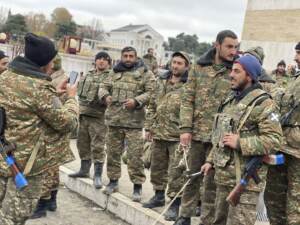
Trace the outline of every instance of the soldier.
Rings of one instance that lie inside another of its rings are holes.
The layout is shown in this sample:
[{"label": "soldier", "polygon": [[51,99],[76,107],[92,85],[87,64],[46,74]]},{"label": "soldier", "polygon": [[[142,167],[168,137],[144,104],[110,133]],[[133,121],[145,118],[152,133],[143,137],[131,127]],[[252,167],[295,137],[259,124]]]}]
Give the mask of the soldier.
[{"label": "soldier", "polygon": [[154,75],[157,75],[158,71],[158,65],[156,57],[154,55],[154,50],[153,48],[150,48],[147,50],[147,54],[143,56],[143,60],[146,65],[147,65],[148,69],[152,71]]},{"label": "soldier", "polygon": [[66,135],[77,126],[78,107],[75,98],[77,89],[76,85],[71,86],[67,86],[67,79],[62,83],[58,89],[60,93],[66,93],[69,97],[63,105],[59,99],[58,93],[51,83],[51,79],[48,74],[50,75],[54,57],[57,53],[53,44],[49,39],[29,33],[25,37],[25,57],[17,56],[10,64],[8,70],[0,76],[0,105],[6,109],[7,119],[7,125],[6,136],[7,140],[17,145],[14,155],[21,171],[23,171],[28,181],[28,186],[21,190],[16,189],[12,175],[4,162],[0,162],[0,199],[1,203],[0,216],[0,225],[7,225],[17,224],[24,225],[26,220],[29,218],[41,196],[46,172],[50,169],[56,167],[74,159]]},{"label": "soldier", "polygon": [[[284,93],[280,96],[278,104],[279,104],[282,117],[281,121],[285,140],[282,150],[285,154],[286,162],[284,165],[273,168],[268,175],[265,193],[265,201],[270,221],[272,225],[279,225],[284,224],[293,225],[300,224],[300,200],[299,196],[300,184],[300,156],[299,152],[300,146],[300,129],[299,125],[300,117],[299,105],[300,99],[300,93],[299,91],[300,79],[298,75],[294,81],[289,83]],[[298,50],[296,47],[295,62],[300,63],[300,46]]]},{"label": "soldier", "polygon": [[[187,80],[190,61],[188,54],[181,52],[176,52],[172,55],[171,70],[159,76],[156,86],[151,96],[149,106],[147,112],[145,125],[146,137],[150,142],[153,138],[153,146],[151,158],[151,182],[155,191],[155,195],[147,202],[143,204],[143,207],[148,208],[163,206],[165,202],[165,191],[167,183],[168,185],[168,197],[173,199],[182,186],[184,181],[183,172],[178,166],[183,155],[179,151],[179,123],[180,99],[183,87]],[[165,220],[176,220],[179,210],[181,200],[179,196],[174,202],[165,214]]]},{"label": "soldier", "polygon": [[[264,90],[272,95],[273,93],[275,96],[276,90],[277,92],[278,86],[276,85],[276,81],[272,79],[272,77],[268,74],[264,68],[262,68],[262,71],[260,76],[259,77],[259,81],[263,89]],[[250,54],[257,58],[261,65],[263,65],[263,62],[265,57],[263,48],[259,46],[258,46],[251,48],[244,52],[246,54]]]},{"label": "soldier", "polygon": [[279,114],[277,105],[266,92],[262,90],[257,78],[261,73],[261,66],[258,60],[253,56],[249,55],[245,55],[235,61],[230,75],[231,79],[231,88],[233,91],[219,109],[219,113],[215,117],[215,121],[212,134],[213,148],[201,170],[206,175],[213,165],[215,169],[215,181],[217,185],[215,205],[215,213],[213,225],[225,225],[254,224],[256,220],[256,206],[259,197],[259,193],[264,189],[268,165],[263,165],[258,171],[261,179],[261,183],[257,185],[253,180],[249,182],[241,196],[240,203],[235,207],[229,206],[226,198],[237,183],[240,183],[242,170],[243,172],[247,163],[253,156],[263,156],[280,149],[282,138],[282,132],[279,120]]},{"label": "soldier", "polygon": [[[188,157],[188,165],[191,173],[199,172],[200,168],[204,164],[206,156],[211,147],[211,132],[214,114],[216,113],[219,105],[230,90],[229,74],[232,64],[237,52],[238,42],[236,34],[229,30],[223,30],[217,36],[215,46],[202,56],[201,56],[194,69],[190,71],[188,81],[185,87],[182,95],[180,113],[180,141],[182,145],[189,146]],[[190,218],[195,210],[199,197],[198,195],[200,187],[201,178],[199,177],[190,182],[184,190],[181,203],[180,217],[176,220],[175,225],[190,225]],[[214,212],[213,208],[214,203],[215,189],[213,181],[213,173],[211,176],[207,176],[204,182],[204,191],[202,201],[202,212],[201,219],[203,224],[211,224]]]},{"label": "soldier", "polygon": [[78,88],[78,93],[80,109],[80,121],[77,144],[79,154],[81,161],[81,165],[80,170],[76,173],[68,175],[73,178],[82,177],[88,177],[92,159],[94,163],[94,186],[98,189],[102,188],[102,174],[103,164],[105,160],[105,152],[104,147],[105,143],[106,127],[104,123],[104,115],[106,108],[106,106],[104,102],[98,98],[99,85],[106,79],[108,78],[110,71],[111,57],[105,52],[99,52],[95,57],[95,69],[89,72],[84,78],[80,80]]},{"label": "soldier", "polygon": [[8,55],[7,57],[4,52],[1,50],[0,51],[0,74],[4,72],[6,70],[7,70],[8,65],[9,61]]},{"label": "soldier", "polygon": [[[38,202],[37,206],[32,216],[31,215],[31,219],[35,219],[39,218],[44,217],[47,215],[47,210],[52,211],[56,211],[57,207],[57,202],[56,200],[59,187],[59,168],[58,166],[48,170],[45,175],[47,178],[44,183],[41,197]],[[52,84],[55,88],[59,88],[60,84],[66,80],[68,79],[68,77],[64,72],[64,71],[61,67],[61,57],[57,54],[53,62],[53,67],[50,75],[52,80],[51,82]],[[62,103],[63,103],[67,100],[68,96],[64,93],[59,96],[59,97]]]},{"label": "soldier", "polygon": [[286,68],[286,64],[285,64],[284,60],[281,60],[277,65],[277,69],[273,71],[272,72],[273,79],[276,80],[277,83],[280,87],[285,88],[287,85],[291,77],[287,74],[285,68]]},{"label": "soldier", "polygon": [[148,104],[150,92],[153,90],[154,81],[154,77],[151,71],[149,71],[142,61],[138,60],[136,50],[132,47],[125,47],[121,53],[121,61],[114,67],[111,75],[100,87],[99,94],[99,98],[104,100],[108,106],[105,115],[105,122],[108,127],[107,137],[107,175],[110,180],[104,191],[105,194],[110,194],[118,190],[118,180],[121,176],[121,156],[124,144],[124,140],[127,140],[128,146],[128,150],[127,154],[128,160],[127,165],[130,179],[134,185],[134,189],[132,197],[133,201],[141,201],[142,185],[145,181],[144,167],[142,159],[143,147],[142,131],[145,115],[144,106]]}]

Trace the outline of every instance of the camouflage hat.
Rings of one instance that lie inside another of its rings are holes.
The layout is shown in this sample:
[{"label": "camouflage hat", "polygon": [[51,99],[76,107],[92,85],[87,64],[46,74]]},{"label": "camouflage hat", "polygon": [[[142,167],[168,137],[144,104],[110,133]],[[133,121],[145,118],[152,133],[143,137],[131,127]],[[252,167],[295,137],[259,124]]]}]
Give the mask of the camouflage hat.
[{"label": "camouflage hat", "polygon": [[257,47],[253,47],[244,52],[245,53],[251,54],[252,55],[256,57],[259,61],[262,66],[263,62],[265,56],[263,48],[259,46],[255,46]]},{"label": "camouflage hat", "polygon": [[189,66],[191,64],[190,57],[191,56],[187,55],[189,54],[183,51],[177,51],[179,52],[175,52],[172,54],[172,58],[176,56],[180,56],[184,58]]},{"label": "camouflage hat", "polygon": [[60,56],[58,55],[60,54],[57,54],[53,62],[54,63],[53,70],[56,71],[60,70],[62,67],[62,60]]}]

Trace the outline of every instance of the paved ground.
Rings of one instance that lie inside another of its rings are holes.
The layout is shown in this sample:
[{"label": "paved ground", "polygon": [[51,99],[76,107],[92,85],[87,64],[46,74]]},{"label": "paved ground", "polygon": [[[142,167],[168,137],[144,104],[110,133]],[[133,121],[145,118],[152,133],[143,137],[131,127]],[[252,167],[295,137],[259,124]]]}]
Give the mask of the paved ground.
[{"label": "paved ground", "polygon": [[29,220],[25,225],[128,225],[128,224],[118,219],[113,215],[107,212],[100,208],[92,202],[67,189],[68,188],[61,187],[58,193],[58,210],[55,212],[49,212],[47,217],[39,219],[33,220]]},{"label": "paved ground", "polygon": [[[126,165],[122,165],[122,176],[119,182],[119,192],[123,194],[128,197],[131,197],[132,191],[132,184],[129,179],[127,171]],[[147,178],[145,183],[143,186],[143,191],[142,202],[144,202],[148,200],[153,194],[152,186],[150,182],[149,172],[150,171],[146,170],[146,174]],[[79,158],[78,154],[75,140],[71,140],[71,147],[77,159],[77,160],[66,165],[69,168],[75,171],[79,170],[80,164]],[[105,185],[106,184],[108,183],[108,179],[106,175],[106,167],[104,167],[103,180]],[[193,222],[192,225],[198,225],[199,223],[199,218],[193,218]],[[262,223],[258,222],[254,225],[269,225],[269,223]],[[163,209],[163,208],[158,208],[154,210],[161,213]],[[92,179],[93,175],[93,167],[90,172],[90,176]]]}]

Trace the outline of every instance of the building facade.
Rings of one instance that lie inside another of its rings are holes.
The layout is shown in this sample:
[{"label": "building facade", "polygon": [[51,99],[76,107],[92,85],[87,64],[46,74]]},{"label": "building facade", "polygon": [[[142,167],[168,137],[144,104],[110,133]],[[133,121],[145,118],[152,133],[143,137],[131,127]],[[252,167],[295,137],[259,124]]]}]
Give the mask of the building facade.
[{"label": "building facade", "polygon": [[264,49],[266,57],[264,63],[264,67],[269,70],[274,69],[279,61],[283,59],[288,64],[295,64],[293,60],[294,56],[294,47],[300,40],[300,34],[299,30],[300,20],[300,0],[248,0],[247,10],[245,17],[243,31],[242,35],[241,50],[245,50],[254,46],[260,46]]}]

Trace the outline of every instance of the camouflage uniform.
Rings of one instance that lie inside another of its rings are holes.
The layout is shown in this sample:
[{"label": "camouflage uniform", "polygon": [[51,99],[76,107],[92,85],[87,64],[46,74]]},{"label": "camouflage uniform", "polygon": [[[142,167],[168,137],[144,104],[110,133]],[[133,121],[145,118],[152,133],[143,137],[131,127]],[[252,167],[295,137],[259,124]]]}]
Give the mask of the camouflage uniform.
[{"label": "camouflage uniform", "polygon": [[[125,139],[127,140],[128,146],[128,150],[127,154],[128,160],[128,171],[131,181],[135,184],[142,184],[145,180],[144,168],[142,158],[143,147],[142,130],[144,123],[145,112],[144,107],[148,103],[150,93],[153,89],[154,79],[152,72],[149,72],[142,62],[143,61],[138,61],[132,70],[122,68],[122,70],[118,70],[120,64],[117,65],[109,77],[104,83],[100,84],[99,100],[108,95],[112,95],[112,104],[108,106],[105,115],[105,123],[108,127],[106,139],[107,149],[107,174],[110,180],[118,180],[121,176],[121,164],[120,160],[123,149]],[[134,99],[136,102],[136,107],[133,109],[127,109],[123,107],[123,102],[127,99]]]},{"label": "camouflage uniform", "polygon": [[179,163],[182,158],[182,153],[179,148],[179,124],[180,100],[184,84],[187,79],[187,72],[182,76],[180,82],[173,84],[170,80],[173,72],[169,71],[158,78],[156,86],[151,96],[146,118],[145,127],[146,131],[150,131],[153,135],[153,146],[151,158],[151,180],[154,190],[165,190],[167,183],[168,185],[168,191],[167,195],[171,198],[173,198],[181,188],[183,184],[184,178],[182,175],[182,170],[178,167]]},{"label": "camouflage uniform", "polygon": [[[190,71],[189,77],[182,96],[180,112],[180,116],[181,126],[180,124],[181,133],[191,132],[193,137],[188,155],[188,163],[191,173],[199,172],[200,168],[205,161],[206,155],[211,147],[211,132],[214,114],[217,112],[218,107],[230,91],[229,73],[232,66],[231,63],[218,65],[214,64],[215,50],[214,48],[202,56],[194,69]],[[191,217],[197,205],[200,187],[201,178],[199,177],[190,182],[190,183],[183,192],[180,216]],[[212,219],[213,209],[215,190],[213,183],[213,174],[210,174],[210,176],[206,176],[204,183],[204,192],[202,196],[206,198],[202,201],[202,208],[201,212],[202,223],[206,224],[210,224]],[[205,197],[210,195],[210,199]]]},{"label": "camouflage uniform", "polygon": [[[254,224],[256,220],[256,204],[258,201],[259,193],[264,189],[266,180],[267,170],[267,166],[263,165],[258,172],[262,182],[258,185],[251,179],[245,191],[242,195],[239,205],[235,208],[227,205],[226,198],[231,190],[240,179],[237,174],[237,170],[243,171],[247,162],[251,157],[259,155],[265,155],[280,149],[282,140],[282,132],[279,120],[279,113],[275,102],[262,90],[258,84],[254,84],[237,96],[234,92],[228,98],[222,105],[218,114],[216,115],[212,138],[213,144],[213,148],[208,157],[207,161],[213,164],[215,169],[215,181],[217,185],[217,190],[215,206],[215,218],[213,224],[226,224],[230,225],[241,224]],[[235,132],[239,127],[239,149],[234,150],[220,144],[223,138],[225,133]],[[240,130],[241,122],[251,106],[255,101],[255,105],[245,122]],[[236,168],[236,160],[233,154],[236,154],[241,168]]]},{"label": "camouflage uniform", "polygon": [[157,75],[158,71],[158,63],[156,57],[150,54],[147,54],[143,56],[143,60],[146,65],[148,68],[148,69],[152,71],[154,75]]},{"label": "camouflage uniform", "polygon": [[79,154],[81,160],[88,160],[93,159],[95,163],[96,161],[102,163],[105,161],[105,151],[104,147],[105,143],[106,127],[104,123],[104,115],[106,107],[103,101],[100,101],[98,98],[99,85],[109,76],[110,70],[106,70],[101,72],[97,72],[96,70],[91,70],[85,77],[80,80],[78,88],[78,93],[80,109],[80,123],[77,142],[77,146]]},{"label": "camouflage uniform", "polygon": [[298,105],[294,110],[286,124],[283,124],[283,131],[285,138],[285,142],[282,150],[285,154],[286,158],[286,162],[284,166],[277,167],[274,172],[280,173],[277,179],[274,180],[274,176],[269,176],[267,182],[267,186],[265,195],[265,199],[270,219],[272,224],[286,224],[293,225],[300,224],[300,197],[299,193],[300,187],[300,169],[299,165],[300,161],[300,156],[299,152],[300,146],[300,130],[299,126],[300,116],[299,108],[300,94],[299,90],[300,77],[297,77],[295,81],[290,83],[286,89],[285,93],[281,96],[279,104],[281,108],[282,117],[294,107]]},{"label": "camouflage uniform", "polygon": [[[40,72],[40,68],[23,57],[17,56],[10,65],[8,70],[0,76],[0,105],[6,109],[8,127],[6,132],[6,136],[9,141],[17,144],[17,149],[14,153],[16,160],[21,171],[23,171],[34,148],[40,141],[40,147],[32,168],[26,178],[31,182],[27,188],[23,191],[19,191],[12,188],[3,191],[4,183],[8,188],[12,186],[12,175],[6,164],[0,163],[0,174],[2,178],[2,196],[1,202],[3,207],[0,210],[0,224],[6,225],[19,224],[24,224],[26,220],[30,215],[41,195],[44,175],[48,170],[59,166],[74,159],[74,157],[69,146],[69,141],[66,135],[77,126],[78,106],[75,98],[68,98],[64,105],[60,102],[55,89],[52,85],[50,77]],[[8,203],[9,207],[4,208]]]},{"label": "camouflage uniform", "polygon": [[[44,183],[41,198],[44,199],[50,199],[51,197],[51,192],[58,190],[59,186],[59,167],[55,167],[47,171],[45,175],[46,178]],[[51,78],[52,80],[51,82],[54,87],[56,87],[62,82],[66,79],[68,78],[63,69],[60,68],[59,70],[51,74]],[[60,97],[61,102],[65,102],[67,100],[67,96],[65,94],[61,96]]]},{"label": "camouflage uniform", "polygon": [[291,78],[287,73],[281,74],[277,73],[277,70],[274,70],[272,73],[272,77],[275,81],[276,80],[277,85],[282,88],[286,88]]}]

